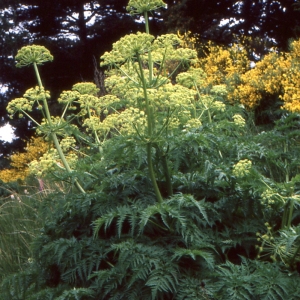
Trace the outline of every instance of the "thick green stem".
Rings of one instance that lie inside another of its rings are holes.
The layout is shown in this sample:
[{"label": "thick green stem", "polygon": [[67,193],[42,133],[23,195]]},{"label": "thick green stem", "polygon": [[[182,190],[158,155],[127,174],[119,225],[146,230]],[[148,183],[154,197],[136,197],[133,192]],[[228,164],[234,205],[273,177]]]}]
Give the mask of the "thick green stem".
[{"label": "thick green stem", "polygon": [[287,227],[290,228],[291,226],[292,219],[294,207],[294,201],[292,198],[289,202],[289,210],[287,222]]},{"label": "thick green stem", "polygon": [[150,32],[149,27],[149,23],[148,12],[146,11],[144,12],[145,24],[145,29],[147,34],[151,33]]},{"label": "thick green stem", "polygon": [[173,189],[171,179],[171,177],[167,161],[167,157],[166,153],[162,153],[162,151],[160,150],[158,145],[155,145],[160,159],[162,164],[164,176],[166,181],[167,193],[169,197],[173,195]]},{"label": "thick green stem", "polygon": [[153,112],[150,106],[148,97],[147,90],[146,82],[143,69],[141,60],[139,55],[137,55],[138,59],[139,66],[142,84],[145,102],[146,106],[147,124],[148,143],[147,144],[147,160],[150,178],[156,195],[157,199],[159,203],[162,203],[163,199],[160,192],[157,184],[153,166],[152,157],[152,144],[153,126],[152,121],[154,117]]},{"label": "thick green stem", "polygon": [[[149,83],[152,84],[153,76],[153,63],[151,53],[151,51],[149,51],[148,54],[149,73]],[[146,33],[149,34],[150,32],[149,27],[149,23],[148,12],[146,12],[148,11],[144,12],[145,24],[146,29]]]},{"label": "thick green stem", "polygon": [[148,137],[151,139],[152,139],[152,113],[153,113],[150,107],[147,91],[147,87],[143,69],[141,60],[139,54],[138,56],[138,60],[141,77],[142,84],[144,96],[146,106],[147,124]]},{"label": "thick green stem", "polygon": [[284,209],[281,226],[282,229],[286,228],[290,228],[291,226],[292,219],[294,207],[294,199],[289,199],[286,203]]},{"label": "thick green stem", "polygon": [[157,199],[159,203],[161,203],[163,202],[163,198],[162,197],[159,189],[157,184],[155,175],[152,160],[152,143],[150,142],[148,143],[147,144],[147,160],[149,172],[150,177],[155,193]]},{"label": "thick green stem", "polygon": [[35,62],[33,64],[34,68],[38,83],[39,87],[42,88],[43,86],[40,76],[37,65]]},{"label": "thick green stem", "polygon": [[[55,132],[51,132],[51,136],[60,158],[67,172],[70,174],[72,173],[72,170],[69,165],[59,143],[57,136]],[[43,100],[43,105],[47,121],[51,128],[52,124],[53,126],[50,113],[46,97],[44,95]],[[43,88],[42,82],[39,73],[36,63],[33,63],[34,68],[38,83],[39,87]],[[80,192],[85,193],[84,189],[82,187],[79,182],[75,179],[74,183]]]},{"label": "thick green stem", "polygon": [[287,215],[288,203],[286,203],[284,207],[283,216],[282,215],[281,229],[284,229],[286,226],[287,219]]}]

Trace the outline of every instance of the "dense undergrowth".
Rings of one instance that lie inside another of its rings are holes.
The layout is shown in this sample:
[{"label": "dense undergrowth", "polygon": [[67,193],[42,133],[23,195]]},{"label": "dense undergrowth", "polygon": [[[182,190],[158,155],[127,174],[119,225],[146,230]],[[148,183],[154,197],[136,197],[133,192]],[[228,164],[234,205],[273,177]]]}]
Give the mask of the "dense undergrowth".
[{"label": "dense undergrowth", "polygon": [[[148,12],[163,5],[163,1],[131,1],[128,9],[133,13],[143,13],[146,21],[146,33],[132,34],[115,43],[112,51],[102,56],[102,64],[109,66],[106,81],[107,96],[98,96],[97,85],[90,83],[75,84],[71,91],[64,91],[59,100],[64,106],[62,117],[52,118],[46,104],[50,93],[44,90],[37,68],[39,64],[52,59],[49,51],[39,45],[22,48],[17,57],[19,66],[33,64],[37,75],[39,86],[26,92],[23,98],[13,100],[8,109],[9,113],[29,114],[34,104],[44,113],[45,118],[41,124],[36,123],[39,132],[55,145],[38,160],[30,163],[30,169],[39,180],[39,185],[25,191],[23,186],[12,183],[2,184],[0,223],[7,224],[0,237],[0,254],[10,253],[11,257],[2,259],[0,266],[2,273],[0,289],[1,299],[83,299],[291,299],[299,299],[300,244],[299,207],[299,139],[300,131],[299,114],[278,109],[274,118],[266,124],[257,126],[260,112],[248,110],[235,97],[233,86],[240,84],[241,98],[247,88],[246,76],[233,72],[232,67],[241,72],[243,63],[225,64],[223,70],[212,68],[211,60],[201,69],[194,50],[180,46],[180,39],[173,34],[155,38],[150,35],[147,19]],[[278,102],[288,98],[254,85],[253,80],[249,95],[273,98]],[[33,174],[26,180],[34,182]],[[269,83],[270,77],[266,76],[265,83]],[[222,51],[228,61],[227,52]]]}]

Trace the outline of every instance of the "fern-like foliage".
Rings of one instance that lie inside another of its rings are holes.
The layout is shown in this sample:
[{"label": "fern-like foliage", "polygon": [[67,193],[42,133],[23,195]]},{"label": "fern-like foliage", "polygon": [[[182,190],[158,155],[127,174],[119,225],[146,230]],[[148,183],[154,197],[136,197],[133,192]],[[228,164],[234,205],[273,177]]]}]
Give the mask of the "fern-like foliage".
[{"label": "fern-like foliage", "polygon": [[262,299],[266,300],[293,299],[298,299],[294,297],[296,290],[294,286],[299,279],[297,274],[287,274],[278,264],[266,262],[250,261],[242,257],[242,261],[241,265],[235,265],[229,262],[219,266],[217,269],[216,277],[217,281],[213,284],[216,289],[214,296],[217,299]]}]

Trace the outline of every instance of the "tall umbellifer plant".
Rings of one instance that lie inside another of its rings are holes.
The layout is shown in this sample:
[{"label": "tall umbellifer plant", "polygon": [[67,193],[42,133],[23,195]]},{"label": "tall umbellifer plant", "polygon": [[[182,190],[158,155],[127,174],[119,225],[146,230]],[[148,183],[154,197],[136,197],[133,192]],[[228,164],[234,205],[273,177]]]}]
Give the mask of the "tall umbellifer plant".
[{"label": "tall umbellifer plant", "polygon": [[[57,123],[53,121],[55,120],[51,117],[47,100],[50,99],[50,92],[45,90],[39,73],[38,66],[46,62],[54,60],[49,50],[42,46],[33,45],[31,46],[25,46],[19,50],[15,58],[17,62],[17,67],[24,67],[32,65],[36,75],[38,86],[27,90],[23,97],[12,100],[8,105],[7,110],[9,114],[19,113],[19,117],[23,117],[24,114],[39,127],[44,129],[44,133],[50,137],[54,144],[66,171],[71,175],[72,170],[66,158],[59,141],[57,134],[62,127],[62,119],[59,119]],[[44,121],[45,125],[43,126],[37,122],[34,118],[32,118],[28,112],[32,111],[32,108],[35,103],[38,105],[38,109],[40,109],[44,117]],[[74,181],[76,186],[81,193],[86,193],[75,177]]]},{"label": "tall umbellifer plant", "polygon": [[[125,103],[126,112],[131,111],[130,121],[139,141],[145,144],[147,153],[147,161],[149,174],[158,202],[162,202],[163,198],[157,184],[155,170],[153,166],[153,155],[154,151],[159,157],[165,178],[167,193],[170,197],[173,192],[171,183],[170,172],[167,159],[167,147],[164,143],[173,132],[175,128],[183,128],[189,121],[191,124],[191,115],[194,110],[194,92],[183,86],[174,86],[171,81],[173,75],[181,66],[189,66],[197,56],[195,51],[190,49],[184,49],[180,47],[180,40],[175,34],[168,34],[156,38],[149,33],[148,13],[152,10],[165,6],[163,1],[134,1],[130,0],[127,8],[131,14],[144,14],[146,33],[129,34],[113,44],[113,49],[103,55],[101,65],[111,67],[110,76],[106,81],[109,91]],[[168,69],[167,62],[174,61],[176,67],[172,70]],[[200,124],[199,120],[195,119],[195,126]]]}]

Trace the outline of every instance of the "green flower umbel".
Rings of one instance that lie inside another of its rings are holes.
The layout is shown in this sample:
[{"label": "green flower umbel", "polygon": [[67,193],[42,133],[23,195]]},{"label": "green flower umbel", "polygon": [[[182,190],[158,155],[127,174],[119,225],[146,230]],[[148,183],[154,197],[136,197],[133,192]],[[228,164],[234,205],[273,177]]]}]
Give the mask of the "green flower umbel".
[{"label": "green flower umbel", "polygon": [[35,63],[38,65],[40,65],[46,62],[51,61],[53,60],[53,56],[51,54],[48,49],[47,50],[44,46],[32,45],[30,46],[25,46],[20,49],[17,54],[15,58],[17,62],[16,66],[19,67],[23,67]]},{"label": "green flower umbel", "polygon": [[234,165],[233,170],[233,175],[238,178],[242,178],[246,176],[251,173],[250,172],[252,167],[252,162],[250,160],[246,159],[242,160],[241,160]]},{"label": "green flower umbel", "polygon": [[130,0],[127,7],[126,8],[132,15],[137,14],[142,14],[146,12],[152,11],[162,7],[164,7],[167,5],[161,0]]}]

